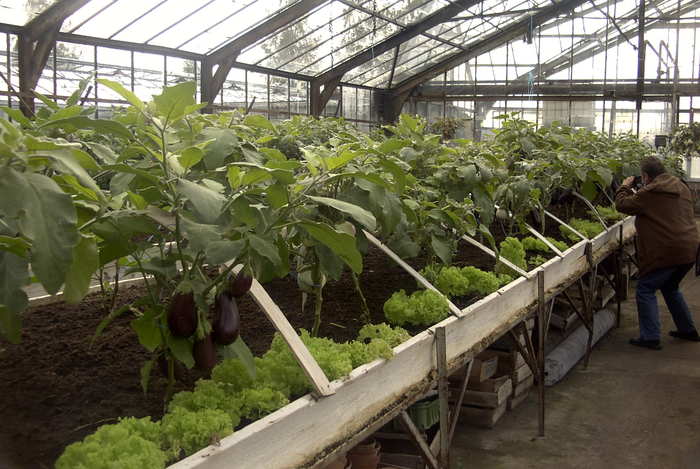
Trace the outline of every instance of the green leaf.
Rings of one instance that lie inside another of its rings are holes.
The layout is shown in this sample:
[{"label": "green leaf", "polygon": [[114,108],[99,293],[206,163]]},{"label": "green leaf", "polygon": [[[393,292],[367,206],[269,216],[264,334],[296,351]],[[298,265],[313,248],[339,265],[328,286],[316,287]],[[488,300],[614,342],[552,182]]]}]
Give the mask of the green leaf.
[{"label": "green leaf", "polygon": [[139,342],[148,350],[152,352],[162,343],[161,334],[158,322],[149,316],[146,315],[131,321],[131,326],[137,334]]},{"label": "green leaf", "polygon": [[19,123],[23,127],[28,128],[32,128],[32,123],[30,119],[25,116],[20,110],[2,106],[0,109],[5,113],[11,118]]},{"label": "green leaf", "polygon": [[169,335],[168,341],[168,345],[173,355],[189,369],[191,369],[195,364],[192,352],[192,343],[188,340],[184,338],[176,338]]},{"label": "green leaf", "polygon": [[326,197],[312,196],[308,196],[308,198],[320,204],[328,206],[347,214],[366,227],[368,230],[373,231],[376,229],[376,219],[370,212],[356,205],[343,201]]},{"label": "green leaf", "polygon": [[128,140],[133,137],[130,131],[122,124],[113,120],[91,119],[85,116],[75,116],[53,120],[46,122],[37,128],[56,127],[63,128],[71,132],[84,129],[92,129],[102,134],[108,134]]},{"label": "green leaf", "polygon": [[239,147],[239,141],[237,136],[232,129],[205,128],[201,133],[203,137],[214,141],[206,147],[204,151],[204,163],[207,169],[213,170],[221,167],[225,165],[226,158],[233,154]]},{"label": "green leaf", "polygon": [[103,85],[111,89],[121,96],[133,106],[141,111],[145,111],[145,104],[132,92],[123,87],[120,83],[113,81],[105,79],[97,79],[98,83]]},{"label": "green leaf", "polygon": [[321,160],[325,167],[328,171],[332,171],[345,165],[357,157],[359,153],[347,150],[338,155],[330,157],[322,158]]},{"label": "green leaf", "polygon": [[232,261],[238,259],[245,249],[246,245],[245,240],[230,241],[228,240],[213,241],[206,247],[205,254],[206,257],[209,262],[216,265]]},{"label": "green leaf", "polygon": [[452,261],[452,249],[450,244],[434,236],[431,236],[431,246],[433,250],[445,265],[450,265]]},{"label": "green leaf", "polygon": [[250,233],[248,236],[248,240],[252,249],[260,255],[268,259],[273,265],[278,266],[282,262],[275,244],[265,239],[254,234]]},{"label": "green leaf", "polygon": [[46,96],[36,91],[33,91],[34,95],[41,100],[43,104],[44,104],[50,109],[57,111],[60,109],[56,102],[50,99]]},{"label": "green leaf", "polygon": [[379,150],[382,153],[386,154],[395,152],[401,149],[409,144],[406,140],[395,138],[391,138],[386,140],[380,145]]},{"label": "green leaf", "polygon": [[28,303],[28,299],[26,294],[22,289],[29,281],[28,264],[27,260],[10,252],[0,251],[0,334],[13,343],[19,343],[21,336],[21,317],[19,313],[27,307]]},{"label": "green leaf", "polygon": [[242,172],[240,168],[232,165],[227,168],[227,179],[231,188],[235,190],[242,185]]},{"label": "green leaf", "polygon": [[253,355],[249,348],[245,343],[240,336],[233,342],[233,343],[223,348],[223,358],[238,358],[244,366],[251,377],[255,378],[256,374],[256,369]]},{"label": "green leaf", "polygon": [[28,252],[31,248],[31,244],[24,239],[20,237],[13,237],[0,235],[0,250],[10,252],[18,256],[25,258],[27,257]]},{"label": "green leaf", "polygon": [[84,92],[90,84],[92,80],[92,76],[88,76],[80,81],[78,87],[71,95],[66,101],[66,106],[72,106],[77,105]]},{"label": "green leaf", "polygon": [[30,173],[19,173],[10,168],[0,168],[0,212],[11,218],[18,220],[22,234],[32,241],[32,270],[49,294],[55,294],[63,283],[73,258],[73,249],[80,239],[76,227],[77,215],[70,196],[61,190],[55,182],[46,176]]},{"label": "green leaf", "polygon": [[269,203],[272,207],[277,209],[282,207],[288,203],[288,196],[287,187],[279,183],[277,183],[268,187],[266,191],[266,197]]},{"label": "green leaf", "polygon": [[257,114],[252,114],[245,117],[243,123],[246,125],[253,128],[271,131],[274,131],[274,127],[272,123],[268,119],[261,115]]},{"label": "green leaf", "polygon": [[144,394],[147,394],[148,390],[148,387],[150,379],[151,371],[155,362],[156,361],[152,359],[145,362],[142,366],[140,370],[140,381]]},{"label": "green leaf", "polygon": [[595,182],[588,178],[583,184],[581,188],[582,194],[584,197],[590,201],[594,201],[596,196],[598,192]]},{"label": "green leaf", "polygon": [[159,116],[165,118],[168,123],[172,123],[178,120],[184,116],[186,111],[191,112],[191,106],[195,105],[195,98],[196,86],[194,82],[185,82],[176,85],[164,88],[163,92],[159,95],[153,95],[153,101],[156,106],[156,110]]},{"label": "green leaf", "polygon": [[221,214],[225,200],[222,195],[206,187],[184,179],[179,179],[177,183],[177,190],[189,200],[192,204],[198,217],[202,222],[211,224],[215,223]]},{"label": "green leaf", "polygon": [[356,273],[362,273],[362,257],[356,246],[355,238],[345,233],[339,232],[335,230],[327,224],[309,221],[304,221],[299,224],[311,237],[325,245],[329,248],[337,255]]},{"label": "green leaf", "polygon": [[195,147],[191,147],[184,150],[179,158],[179,161],[183,168],[188,169],[197,164],[204,156],[204,152],[199,148]]},{"label": "green leaf", "polygon": [[93,237],[82,236],[78,245],[74,248],[73,255],[73,261],[67,274],[64,290],[64,297],[68,303],[78,303],[86,295],[89,290],[92,275],[99,267],[99,257],[96,239]]},{"label": "green leaf", "polygon": [[189,241],[190,247],[196,251],[205,251],[210,243],[221,240],[221,235],[216,225],[197,223],[183,216],[180,220],[185,236]]}]

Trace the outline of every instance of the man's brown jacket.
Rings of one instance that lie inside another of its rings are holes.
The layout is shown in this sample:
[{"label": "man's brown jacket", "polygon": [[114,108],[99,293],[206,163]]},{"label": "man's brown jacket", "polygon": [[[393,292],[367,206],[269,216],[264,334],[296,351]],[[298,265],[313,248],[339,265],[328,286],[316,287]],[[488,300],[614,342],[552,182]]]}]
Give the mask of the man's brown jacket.
[{"label": "man's brown jacket", "polygon": [[615,197],[615,204],[618,211],[631,215],[636,215],[635,225],[638,235],[639,263],[640,276],[658,269],[695,262],[699,242],[698,231],[694,216],[692,196],[687,186],[677,177],[664,173],[655,178],[636,193],[629,187],[623,185],[618,190]]}]

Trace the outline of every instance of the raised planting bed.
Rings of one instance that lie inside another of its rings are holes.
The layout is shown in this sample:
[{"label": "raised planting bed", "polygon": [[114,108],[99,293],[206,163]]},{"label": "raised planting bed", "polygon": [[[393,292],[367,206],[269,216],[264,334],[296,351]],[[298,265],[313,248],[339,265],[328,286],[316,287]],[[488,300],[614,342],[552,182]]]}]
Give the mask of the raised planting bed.
[{"label": "raised planting bed", "polygon": [[[417,335],[394,349],[395,355],[391,360],[379,360],[355,369],[348,378],[331,382],[335,394],[318,399],[307,395],[225,438],[217,445],[210,446],[175,464],[170,468],[229,468],[234,461],[237,468],[275,467],[280,468],[316,467],[342,450],[359,442],[370,432],[380,427],[421,396],[428,388],[436,373],[433,338],[434,327],[446,327],[448,366],[455,369],[473,357],[524,318],[537,303],[537,277],[532,275],[528,278],[521,277],[498,291],[464,309],[462,318],[451,317]],[[587,243],[582,241],[565,252],[563,258],[555,258],[540,267],[544,272],[546,298],[550,298],[586,272],[589,268],[585,253]],[[591,241],[594,261],[599,261],[619,248],[619,231],[622,226],[624,241],[634,236],[633,218],[628,218],[610,227]]]}]

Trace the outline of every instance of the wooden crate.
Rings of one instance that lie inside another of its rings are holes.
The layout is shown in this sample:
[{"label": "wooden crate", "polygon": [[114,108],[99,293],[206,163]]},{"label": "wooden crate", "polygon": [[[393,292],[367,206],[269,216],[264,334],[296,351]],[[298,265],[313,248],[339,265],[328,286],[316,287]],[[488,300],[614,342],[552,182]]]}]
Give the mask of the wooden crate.
[{"label": "wooden crate", "polygon": [[466,424],[482,428],[493,428],[507,410],[507,402],[504,402],[502,405],[496,408],[484,408],[469,406],[463,406],[461,410],[461,416],[460,420]]},{"label": "wooden crate", "polygon": [[513,390],[512,395],[514,397],[518,397],[525,393],[534,386],[534,375],[530,375],[530,376],[524,379],[523,381],[512,386]]},{"label": "wooden crate", "polygon": [[498,389],[492,392],[485,392],[481,391],[467,390],[464,397],[463,405],[491,408],[497,408],[507,402],[508,397],[512,395],[513,387],[511,379],[508,377]]},{"label": "wooden crate", "polygon": [[496,373],[498,365],[498,357],[496,356],[484,357],[480,356],[474,359],[471,369],[470,376],[470,381],[482,382],[492,377]]},{"label": "wooden crate", "polygon": [[469,381],[468,386],[469,390],[485,392],[497,392],[504,383],[511,380],[511,373],[492,377],[482,382]]},{"label": "wooden crate", "polygon": [[524,364],[513,371],[512,376],[512,381],[515,387],[516,386],[524,381],[528,378],[533,375],[532,371],[528,365]]},{"label": "wooden crate", "polygon": [[512,396],[508,399],[507,406],[508,411],[514,410],[516,408],[525,401],[529,396],[530,392],[529,388],[527,391],[518,396]]}]

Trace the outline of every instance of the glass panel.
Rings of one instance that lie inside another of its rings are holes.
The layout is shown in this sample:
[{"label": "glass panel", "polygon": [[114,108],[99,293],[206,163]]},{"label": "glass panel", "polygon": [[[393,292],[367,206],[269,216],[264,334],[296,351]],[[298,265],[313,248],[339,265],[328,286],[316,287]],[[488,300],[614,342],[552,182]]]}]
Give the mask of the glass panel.
[{"label": "glass panel", "polygon": [[248,72],[247,76],[248,88],[248,106],[252,106],[251,113],[255,113],[268,115],[268,75],[252,72]]},{"label": "glass panel", "polygon": [[209,42],[209,48],[206,53],[211,52],[219,48],[266,19],[272,16],[278,12],[296,3],[298,0],[257,0],[253,4],[249,4],[248,0],[243,1],[237,0],[236,4],[247,5],[244,10],[220,23],[209,31],[212,35],[211,39],[218,38],[217,42]]},{"label": "glass panel", "polygon": [[[10,52],[9,35],[4,33],[0,33],[0,70],[9,81],[11,75],[10,66]],[[9,88],[7,83],[4,79],[0,79],[0,105],[5,106],[5,105],[10,106]]]},{"label": "glass panel", "polygon": [[353,120],[357,119],[358,104],[357,97],[357,89],[352,87],[342,87],[343,96],[342,94],[343,103],[342,114],[344,118]]},{"label": "glass panel", "polygon": [[358,114],[358,120],[370,121],[373,120],[372,103],[372,93],[370,90],[362,88],[357,88]]},{"label": "glass panel", "polygon": [[14,0],[0,0],[0,12],[2,12],[2,18],[1,22],[14,25],[23,25],[52,5],[57,0],[28,0],[24,1]]},{"label": "glass panel", "polygon": [[[104,38],[108,38],[125,28],[129,27],[132,22],[138,23],[137,19],[151,11],[157,13],[160,6],[168,2],[168,0],[134,2],[127,0],[121,0],[112,5],[110,1],[104,0],[99,0],[93,5],[92,1],[65,20],[61,28],[62,32],[72,31],[78,34]],[[131,38],[123,36],[117,39],[130,40]],[[123,7],[128,2],[128,8]]]},{"label": "glass panel", "polygon": [[[127,89],[132,89],[131,62],[131,52],[120,50],[104,48],[99,47],[97,52],[98,62],[98,78],[102,78],[117,82],[121,84]],[[98,97],[102,99],[123,101],[123,98],[109,88],[98,83]]]},{"label": "glass panel", "polygon": [[[332,2],[307,18],[294,24],[259,45],[266,53],[258,63],[265,66],[300,73],[315,75],[329,69],[353,55],[381,41],[398,31],[398,27],[380,19],[374,20],[366,13]],[[240,57],[243,62],[249,60],[261,51],[257,46],[251,48]]]},{"label": "glass panel", "polygon": [[[95,73],[94,60],[94,46],[89,46],[57,42],[56,48],[57,54],[56,78],[57,78],[56,88],[58,96],[70,96],[78,87],[81,80],[90,78]],[[89,99],[95,97],[95,91],[94,89],[87,95]],[[86,97],[87,92],[82,95]],[[87,103],[92,104],[88,99]]]},{"label": "glass panel", "polygon": [[140,98],[147,101],[151,99],[152,95],[157,95],[161,93],[165,81],[164,70],[164,59],[162,55],[139,53],[134,53],[134,73],[135,77],[134,88],[134,93]]},{"label": "glass panel", "polygon": [[[10,55],[10,69],[9,78],[13,88],[17,93],[19,90],[19,76],[17,51],[18,43],[18,39],[16,35],[9,35],[10,41],[10,51],[14,51]],[[16,97],[11,100],[15,103],[10,107],[18,107],[19,105]]]},{"label": "glass panel", "polygon": [[227,76],[222,89],[223,95],[223,106],[227,108],[241,109],[245,110],[247,108],[246,89],[246,71],[241,69],[232,68]]},{"label": "glass panel", "polygon": [[[377,2],[377,10],[380,15],[388,19],[396,22],[403,26],[414,23],[437,10],[445,6],[449,3],[445,0],[434,0],[430,1],[422,0],[402,0],[389,6],[380,5],[381,2]],[[360,5],[368,2],[355,0],[349,0],[351,4]],[[365,8],[372,9],[370,5],[365,5]]]},{"label": "glass panel", "polygon": [[280,120],[288,118],[289,114],[289,98],[288,93],[289,89],[288,84],[288,79],[280,77],[270,76],[270,118],[276,120]]},{"label": "glass panel", "polygon": [[354,83],[359,84],[363,82],[367,73],[377,74],[390,72],[393,61],[394,54],[394,50],[391,50],[384,53],[349,72],[345,75],[344,80],[350,83]]},{"label": "glass panel", "polygon": [[290,80],[290,106],[292,114],[308,114],[308,82],[297,80]]},{"label": "glass panel", "polygon": [[[171,57],[167,57],[167,84],[170,86],[180,83],[195,81],[195,61],[184,59]],[[199,78],[198,73],[196,78]]]},{"label": "glass panel", "polygon": [[[113,21],[115,13],[119,11],[119,6],[124,7],[124,0],[119,5],[119,0],[91,0],[72,15],[65,20],[61,26],[61,32],[68,32],[94,36],[96,31],[95,27],[92,23],[95,18],[99,16],[102,12],[106,12],[103,18],[111,16]],[[95,22],[100,22],[100,19]]]}]

